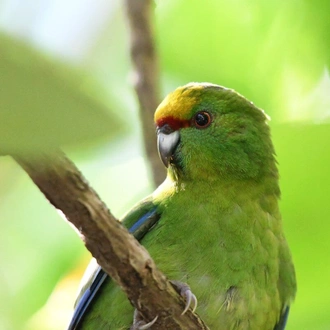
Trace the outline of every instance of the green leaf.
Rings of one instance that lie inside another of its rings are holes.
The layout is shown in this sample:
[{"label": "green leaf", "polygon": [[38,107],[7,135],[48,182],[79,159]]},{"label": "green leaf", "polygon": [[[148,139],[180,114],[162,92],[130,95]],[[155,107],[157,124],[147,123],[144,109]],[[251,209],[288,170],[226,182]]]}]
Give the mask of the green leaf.
[{"label": "green leaf", "polygon": [[99,87],[84,74],[78,70],[62,63],[47,58],[22,42],[0,34],[0,150],[1,154],[17,152],[31,152],[52,147],[66,145],[72,145],[104,137],[109,137],[119,132],[121,127],[121,122],[114,114],[110,115],[106,104],[101,100]]}]

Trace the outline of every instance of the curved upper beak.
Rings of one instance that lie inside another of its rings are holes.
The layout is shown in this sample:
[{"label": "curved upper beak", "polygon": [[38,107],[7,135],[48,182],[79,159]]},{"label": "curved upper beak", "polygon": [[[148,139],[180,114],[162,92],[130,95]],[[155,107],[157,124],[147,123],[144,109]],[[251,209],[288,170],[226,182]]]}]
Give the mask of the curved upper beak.
[{"label": "curved upper beak", "polygon": [[178,130],[174,131],[170,129],[170,131],[167,125],[164,126],[160,128],[157,128],[157,144],[159,155],[163,163],[167,168],[168,166],[171,158],[179,142],[180,138],[180,134]]}]

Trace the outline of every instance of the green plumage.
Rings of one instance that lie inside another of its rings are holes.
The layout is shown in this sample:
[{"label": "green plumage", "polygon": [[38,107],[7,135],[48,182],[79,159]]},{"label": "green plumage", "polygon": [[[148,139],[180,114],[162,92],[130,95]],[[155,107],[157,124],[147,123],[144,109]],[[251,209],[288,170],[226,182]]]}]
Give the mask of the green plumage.
[{"label": "green plumage", "polygon": [[[294,298],[296,289],[294,269],[287,243],[283,234],[281,217],[278,206],[280,194],[275,157],[265,114],[251,103],[235,92],[215,85],[194,83],[181,87],[168,96],[159,107],[155,115],[156,124],[161,128],[168,124],[165,138],[174,132],[179,132],[179,138],[168,160],[168,176],[164,183],[150,196],[124,217],[124,222],[129,227],[146,213],[155,207],[160,219],[153,229],[142,239],[142,243],[148,250],[159,268],[170,279],[187,283],[198,300],[197,312],[210,328],[216,330],[273,330]],[[132,323],[133,309],[126,297],[114,283],[107,279],[84,316],[81,329],[129,329]],[[202,128],[197,125],[197,114],[209,114],[210,122]]]}]

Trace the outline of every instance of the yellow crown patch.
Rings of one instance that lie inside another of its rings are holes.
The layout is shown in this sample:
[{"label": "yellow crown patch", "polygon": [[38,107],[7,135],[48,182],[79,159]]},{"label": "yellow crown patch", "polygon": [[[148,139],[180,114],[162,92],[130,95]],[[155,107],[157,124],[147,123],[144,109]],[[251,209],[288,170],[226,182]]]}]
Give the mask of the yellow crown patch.
[{"label": "yellow crown patch", "polygon": [[163,118],[171,117],[180,120],[188,120],[191,112],[192,107],[197,103],[199,93],[196,93],[196,91],[201,90],[206,86],[200,83],[190,83],[180,87],[168,94],[158,107],[155,112],[154,119],[156,123],[160,121]]}]

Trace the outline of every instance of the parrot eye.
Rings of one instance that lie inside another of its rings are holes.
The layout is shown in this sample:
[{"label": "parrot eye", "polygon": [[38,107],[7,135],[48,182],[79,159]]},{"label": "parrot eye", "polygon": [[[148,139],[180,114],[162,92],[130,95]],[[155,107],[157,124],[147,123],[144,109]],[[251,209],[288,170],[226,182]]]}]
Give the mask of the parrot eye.
[{"label": "parrot eye", "polygon": [[196,114],[194,118],[194,123],[197,129],[198,128],[204,128],[208,127],[211,123],[211,116],[208,112],[204,111],[201,111]]}]

